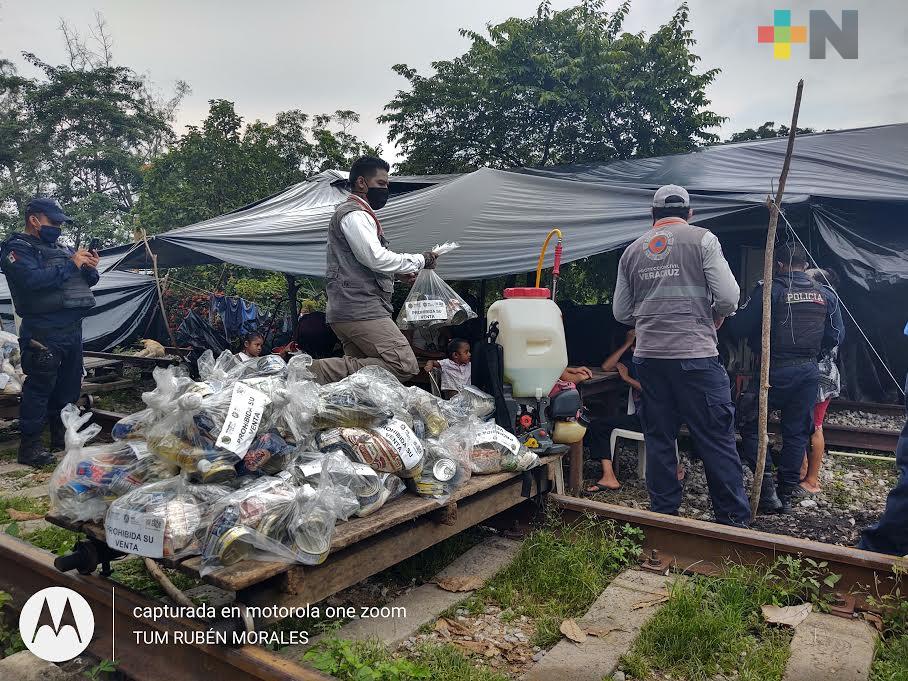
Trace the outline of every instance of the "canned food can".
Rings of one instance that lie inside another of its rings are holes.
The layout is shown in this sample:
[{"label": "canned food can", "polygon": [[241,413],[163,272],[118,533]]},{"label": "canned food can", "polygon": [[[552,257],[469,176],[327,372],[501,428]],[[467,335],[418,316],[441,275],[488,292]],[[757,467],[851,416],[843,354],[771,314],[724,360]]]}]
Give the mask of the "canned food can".
[{"label": "canned food can", "polygon": [[213,462],[211,466],[205,471],[201,473],[201,481],[206,484],[215,484],[229,481],[237,477],[235,467],[226,462]]},{"label": "canned food can", "polygon": [[435,478],[442,482],[447,482],[454,478],[457,472],[457,463],[453,460],[449,458],[440,458],[434,463],[432,471]]},{"label": "canned food can", "polygon": [[286,527],[281,521],[285,518],[284,513],[276,511],[272,511],[263,517],[259,524],[257,531],[264,536],[282,543],[286,537],[287,531]]},{"label": "canned food can", "polygon": [[222,565],[231,565],[247,558],[252,554],[254,547],[251,541],[252,535],[252,531],[245,527],[241,526],[234,526],[226,531],[218,540],[217,553]]},{"label": "canned food can", "polygon": [[294,545],[304,558],[303,562],[309,564],[319,564],[324,560],[330,549],[330,543],[333,532],[333,525],[323,518],[316,516],[311,516],[303,519],[293,530],[293,537]]},{"label": "canned food can", "polygon": [[81,502],[86,501],[99,495],[99,488],[93,484],[73,480],[58,488],[57,493],[57,498],[61,500],[73,500]]},{"label": "canned food can", "polygon": [[92,481],[97,483],[101,483],[107,473],[105,469],[94,462],[90,460],[80,461],[76,466],[75,475],[77,477]]}]

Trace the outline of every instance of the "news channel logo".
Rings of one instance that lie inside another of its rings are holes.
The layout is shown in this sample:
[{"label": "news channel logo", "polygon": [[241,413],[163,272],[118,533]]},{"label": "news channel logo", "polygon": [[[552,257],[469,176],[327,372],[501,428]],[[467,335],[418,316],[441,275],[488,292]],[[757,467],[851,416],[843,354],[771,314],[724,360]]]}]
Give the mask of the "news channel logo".
[{"label": "news channel logo", "polygon": [[93,636],[95,623],[93,613],[87,601],[77,592],[64,587],[48,587],[32,595],[25,604],[19,617],[19,629],[24,643],[33,654],[42,659],[51,662],[60,662],[69,660],[81,654],[87,647]]},{"label": "news channel logo", "polygon": [[808,25],[792,24],[792,11],[788,9],[775,9],[773,15],[773,23],[769,25],[758,25],[757,30],[757,42],[761,44],[773,44],[773,58],[779,60],[790,60],[792,53],[792,45],[809,44],[809,59],[825,59],[827,54],[827,41],[843,59],[858,59],[858,10],[841,10],[841,23],[837,23],[826,10],[809,10]]}]

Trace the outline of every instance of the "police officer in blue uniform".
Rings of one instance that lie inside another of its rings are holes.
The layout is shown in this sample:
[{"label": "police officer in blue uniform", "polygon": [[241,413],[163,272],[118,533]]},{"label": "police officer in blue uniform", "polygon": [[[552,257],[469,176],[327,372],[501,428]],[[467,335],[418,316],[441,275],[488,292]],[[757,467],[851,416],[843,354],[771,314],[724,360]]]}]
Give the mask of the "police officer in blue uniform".
[{"label": "police officer in blue uniform", "polygon": [[[813,409],[817,398],[819,379],[818,358],[822,350],[829,350],[841,343],[844,337],[844,327],[837,299],[832,289],[814,283],[805,272],[807,260],[804,250],[796,245],[782,244],[775,251],[775,275],[772,281],[771,335],[770,339],[769,410],[780,409],[782,446],[776,482],[769,467],[765,470],[758,513],[790,512],[791,498],[799,487],[800,468],[813,426]],[[763,281],[755,287],[749,300],[727,324],[734,336],[747,339],[752,351],[759,357],[761,346]],[[756,465],[758,442],[757,428],[759,381],[755,379],[740,400],[738,410],[744,463],[754,471]]]},{"label": "police officer in blue uniform", "polygon": [[59,417],[62,407],[77,400],[80,392],[83,368],[82,345],[82,319],[95,302],[91,287],[98,282],[98,254],[84,249],[74,250],[58,243],[63,224],[73,221],[55,200],[38,196],[28,203],[25,213],[25,232],[12,234],[0,248],[0,266],[7,279],[16,313],[23,319],[19,331],[23,373],[27,374],[21,394],[20,413],[21,440],[18,455],[19,463],[37,467],[53,463],[56,458],[43,447],[40,436],[49,417],[52,449],[62,449],[64,445],[64,429]]}]

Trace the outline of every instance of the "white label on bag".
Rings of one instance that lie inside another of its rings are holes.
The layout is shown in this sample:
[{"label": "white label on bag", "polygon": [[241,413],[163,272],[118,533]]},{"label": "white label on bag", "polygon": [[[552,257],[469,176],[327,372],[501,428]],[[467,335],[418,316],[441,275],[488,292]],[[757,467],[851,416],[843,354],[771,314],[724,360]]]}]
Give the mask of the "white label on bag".
[{"label": "white label on bag", "polygon": [[410,470],[419,464],[423,457],[423,445],[409,426],[401,420],[395,418],[374,429],[378,433],[399,453],[405,470]]},{"label": "white label on bag", "polygon": [[165,527],[165,519],[159,515],[148,513],[140,513],[129,511],[111,511],[107,513],[105,524],[107,545],[111,548],[126,553],[134,554],[152,558],[162,558],[163,554]]},{"label": "white label on bag", "polygon": [[267,395],[241,382],[235,384],[227,415],[215,445],[241,456],[247,451],[261,423],[263,413],[266,407],[270,404],[271,400]]},{"label": "white label on bag", "polygon": [[149,456],[151,452],[148,448],[146,442],[142,440],[134,440],[130,441],[126,441],[136,460],[141,460]]},{"label": "white label on bag", "polygon": [[447,306],[445,302],[441,300],[418,300],[405,302],[405,316],[407,321],[413,322],[443,320],[448,318]]},{"label": "white label on bag", "polygon": [[485,443],[489,442],[498,444],[510,450],[513,454],[517,454],[520,448],[520,444],[517,438],[513,435],[494,423],[486,423],[476,431],[474,443]]}]

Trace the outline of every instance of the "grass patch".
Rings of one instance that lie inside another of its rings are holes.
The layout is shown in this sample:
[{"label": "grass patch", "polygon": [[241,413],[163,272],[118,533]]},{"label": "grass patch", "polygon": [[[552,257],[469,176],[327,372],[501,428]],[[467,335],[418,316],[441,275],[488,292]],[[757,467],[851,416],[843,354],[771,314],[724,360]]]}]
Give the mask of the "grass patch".
[{"label": "grass patch", "polygon": [[409,659],[393,655],[384,644],[375,639],[364,641],[349,641],[333,638],[321,642],[303,655],[303,660],[317,669],[344,681],[409,681],[428,678],[432,681],[507,681],[508,677],[484,667],[477,667],[453,646],[425,644],[412,653]]},{"label": "grass patch", "polygon": [[[869,681],[908,681],[908,599],[903,598],[900,590],[882,597],[876,604],[883,606],[885,614],[882,638],[878,641],[875,658],[869,676]],[[897,568],[900,572],[905,568]]]},{"label": "grass patch", "polygon": [[551,517],[545,526],[533,532],[526,538],[513,562],[493,578],[466,603],[472,614],[479,614],[488,602],[519,615],[524,615],[536,621],[537,630],[532,644],[546,647],[554,645],[561,637],[559,626],[564,619],[583,615],[615,575],[638,559],[642,534],[639,530],[587,517],[576,524],[568,526]]},{"label": "grass patch", "polygon": [[12,480],[20,479],[34,473],[34,470],[16,470],[3,474],[3,477]]},{"label": "grass patch", "polygon": [[0,450],[0,462],[11,462],[16,460],[18,453],[18,446],[8,447]]},{"label": "grass patch", "polygon": [[46,498],[38,498],[22,497],[18,497],[0,498],[0,522],[10,521],[10,517],[8,511],[13,508],[18,511],[44,515],[49,511],[49,500]]},{"label": "grass patch", "polygon": [[147,406],[142,402],[141,397],[142,387],[129,387],[118,390],[98,394],[94,399],[93,407],[98,409],[123,413],[132,413],[143,409]]},{"label": "grass patch", "polygon": [[75,532],[56,526],[49,526],[24,535],[21,538],[37,547],[50,551],[58,555],[64,555],[71,552],[77,542],[85,537],[82,533]]},{"label": "grass patch", "polygon": [[[157,582],[148,572],[142,559],[126,559],[112,564],[111,579],[151,598],[163,598],[165,594]],[[184,591],[199,586],[202,582],[177,571],[161,567],[168,577],[179,590]]]},{"label": "grass patch", "polygon": [[674,582],[668,602],[643,628],[632,649],[621,661],[630,678],[644,679],[657,672],[692,681],[706,681],[720,675],[736,672],[739,681],[773,681],[782,678],[790,652],[789,647],[793,632],[769,626],[763,620],[760,607],[765,604],[790,605],[810,601],[824,608],[821,587],[833,587],[839,578],[827,572],[825,563],[787,557],[778,559],[770,568],[731,566],[723,576],[711,578],[695,576]]}]

